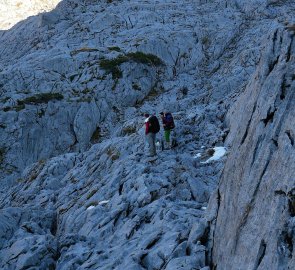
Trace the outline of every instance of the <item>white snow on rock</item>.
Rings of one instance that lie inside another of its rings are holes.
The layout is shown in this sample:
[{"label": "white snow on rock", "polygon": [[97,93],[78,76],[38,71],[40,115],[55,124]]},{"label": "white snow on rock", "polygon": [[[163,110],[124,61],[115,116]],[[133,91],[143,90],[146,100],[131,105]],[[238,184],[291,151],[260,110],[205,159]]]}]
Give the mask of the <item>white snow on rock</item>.
[{"label": "white snow on rock", "polygon": [[214,152],[213,156],[211,157],[205,161],[201,162],[202,163],[207,164],[205,163],[209,163],[213,161],[216,161],[220,159],[225,155],[227,151],[225,147],[215,147],[213,148]]},{"label": "white snow on rock", "polygon": [[108,203],[110,201],[108,200],[104,200],[102,201],[101,201],[97,204],[101,205],[104,205]]},{"label": "white snow on rock", "polygon": [[194,157],[195,158],[199,158],[203,155],[201,153],[197,153]]}]

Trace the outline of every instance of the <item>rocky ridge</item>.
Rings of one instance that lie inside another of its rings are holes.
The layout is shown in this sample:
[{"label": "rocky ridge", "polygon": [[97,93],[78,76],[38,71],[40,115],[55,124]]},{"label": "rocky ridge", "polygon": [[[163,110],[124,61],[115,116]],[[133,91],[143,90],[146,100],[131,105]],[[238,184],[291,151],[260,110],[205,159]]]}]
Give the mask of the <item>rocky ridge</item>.
[{"label": "rocky ridge", "polygon": [[[222,2],[216,1],[162,1],[150,3],[142,1],[62,1],[54,11],[33,17],[0,34],[0,89],[1,93],[0,114],[1,169],[0,218],[0,265],[2,269],[204,269],[211,263],[208,227],[208,218],[205,211],[210,195],[216,187],[224,161],[204,162],[211,156],[205,156],[208,148],[223,145],[229,131],[234,129],[234,124],[228,124],[225,118],[226,113],[246,86],[258,66],[261,53],[270,54],[264,47],[270,42],[266,37],[277,29],[284,29],[283,21],[291,21],[290,15],[294,7],[291,0],[283,4],[278,1],[253,1],[241,4],[231,1]],[[142,112],[157,113],[165,108],[171,110],[176,117],[178,148],[160,153],[156,161],[145,158]],[[229,156],[237,149],[229,136],[228,145],[232,145]],[[215,235],[219,227],[218,220]]]}]

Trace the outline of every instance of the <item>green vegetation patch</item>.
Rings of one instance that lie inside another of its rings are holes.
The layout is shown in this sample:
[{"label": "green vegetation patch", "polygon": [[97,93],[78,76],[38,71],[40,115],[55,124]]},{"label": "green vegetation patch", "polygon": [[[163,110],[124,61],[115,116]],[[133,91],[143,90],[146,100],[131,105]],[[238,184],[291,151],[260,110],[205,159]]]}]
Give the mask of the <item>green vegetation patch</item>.
[{"label": "green vegetation patch", "polygon": [[122,78],[122,72],[120,69],[120,65],[126,62],[131,61],[148,65],[158,66],[163,65],[163,61],[158,57],[156,55],[150,54],[146,54],[142,52],[133,52],[129,53],[125,55],[120,55],[117,57],[113,59],[103,59],[101,60],[99,65],[101,69],[104,69],[107,73],[111,73],[113,79],[117,79]]},{"label": "green vegetation patch", "polygon": [[7,107],[3,108],[3,111],[6,112],[13,110],[17,111],[17,112],[22,110],[25,109],[25,105],[28,104],[35,105],[45,103],[47,103],[52,100],[61,100],[64,98],[62,94],[58,93],[44,93],[40,94],[37,94],[33,96],[26,98],[22,100],[17,100],[17,105],[16,105],[12,107]]},{"label": "green vegetation patch", "polygon": [[128,53],[127,55],[129,59],[138,63],[140,63],[150,65],[158,66],[163,65],[163,61],[158,57],[156,55],[150,54],[146,54],[142,52],[135,52],[133,53]]},{"label": "green vegetation patch", "polygon": [[113,51],[121,52],[121,51],[120,47],[116,46],[111,46],[113,47],[108,47],[108,50]]},{"label": "green vegetation patch", "polygon": [[38,104],[47,103],[52,100],[61,100],[64,98],[62,94],[58,93],[41,93],[43,94],[38,94],[34,96],[29,97],[22,100],[19,100],[17,101],[18,105],[31,104]]},{"label": "green vegetation patch", "polygon": [[99,66],[107,72],[112,74],[113,79],[117,79],[122,77],[122,72],[119,67],[123,63],[128,61],[128,58],[125,56],[121,55],[116,58],[112,59],[105,59],[101,60]]},{"label": "green vegetation patch", "polygon": [[8,107],[3,108],[3,111],[6,112],[11,111],[13,110],[17,112],[22,110],[25,109],[25,105],[23,104],[18,104],[18,105],[11,107],[8,106]]},{"label": "green vegetation patch", "polygon": [[98,49],[94,48],[83,47],[83,48],[78,49],[71,52],[70,55],[72,56],[76,55],[80,53],[87,52],[95,52],[99,51]]}]

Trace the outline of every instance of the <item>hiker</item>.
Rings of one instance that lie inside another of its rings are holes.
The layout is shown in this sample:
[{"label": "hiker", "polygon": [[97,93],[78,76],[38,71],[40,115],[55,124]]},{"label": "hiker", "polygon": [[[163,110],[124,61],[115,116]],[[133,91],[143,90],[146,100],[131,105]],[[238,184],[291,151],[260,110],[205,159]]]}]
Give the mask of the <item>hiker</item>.
[{"label": "hiker", "polygon": [[163,111],[165,112],[161,112],[160,115],[162,120],[164,131],[164,149],[171,149],[172,147],[171,138],[170,140],[171,131],[175,126],[173,117],[171,113],[169,112]]},{"label": "hiker", "polygon": [[159,121],[155,115],[150,116],[148,113],[144,114],[145,118],[145,131],[146,137],[149,147],[149,156],[151,156],[151,157],[156,155],[156,133],[158,133],[160,129]]}]

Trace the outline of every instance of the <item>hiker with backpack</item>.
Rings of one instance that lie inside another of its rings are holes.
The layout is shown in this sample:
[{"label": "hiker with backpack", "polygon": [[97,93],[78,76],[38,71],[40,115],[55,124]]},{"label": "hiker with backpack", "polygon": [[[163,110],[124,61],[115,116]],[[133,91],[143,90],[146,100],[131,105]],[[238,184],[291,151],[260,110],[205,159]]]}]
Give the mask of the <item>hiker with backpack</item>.
[{"label": "hiker with backpack", "polygon": [[171,130],[174,129],[175,126],[173,117],[171,113],[169,112],[164,112],[166,111],[160,113],[164,130],[164,149],[170,149],[172,148],[171,135]]},{"label": "hiker with backpack", "polygon": [[150,115],[146,113],[146,114],[143,115],[146,117],[145,122],[145,133],[146,137],[149,147],[149,156],[151,156],[151,157],[156,155],[156,133],[158,133],[160,129],[160,127],[158,119],[155,115]]}]

